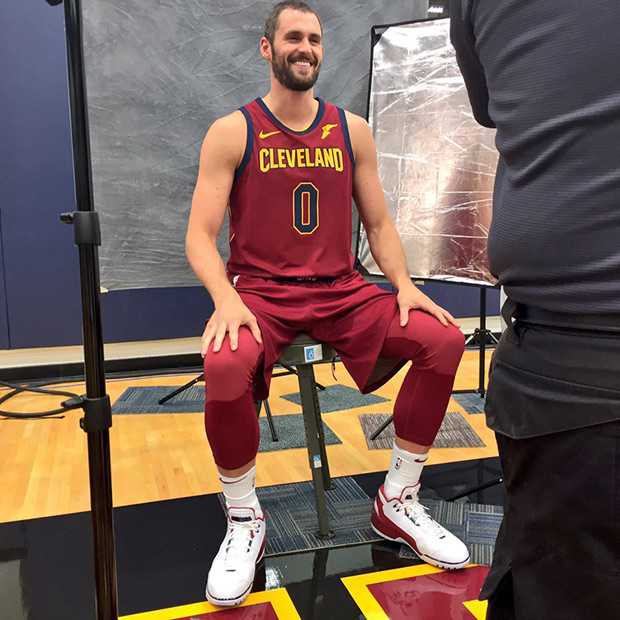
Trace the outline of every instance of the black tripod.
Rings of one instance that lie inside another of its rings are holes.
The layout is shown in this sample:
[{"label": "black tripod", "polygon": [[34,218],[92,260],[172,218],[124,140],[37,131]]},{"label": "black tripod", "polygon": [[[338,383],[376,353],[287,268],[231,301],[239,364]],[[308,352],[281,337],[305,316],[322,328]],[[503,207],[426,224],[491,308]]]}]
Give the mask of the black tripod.
[{"label": "black tripod", "polygon": [[[64,0],[66,38],[76,203],[79,211],[61,215],[61,222],[73,225],[75,243],[79,249],[85,368],[86,394],[79,401],[86,415],[80,421],[81,428],[87,433],[94,556],[95,588],[95,608],[97,620],[118,620],[118,601],[112,499],[109,433],[112,423],[110,400],[106,394],[101,316],[98,250],[101,240],[98,216],[94,209],[82,37],[82,21],[80,0]],[[59,5],[63,0],[47,0],[50,5]]]}]

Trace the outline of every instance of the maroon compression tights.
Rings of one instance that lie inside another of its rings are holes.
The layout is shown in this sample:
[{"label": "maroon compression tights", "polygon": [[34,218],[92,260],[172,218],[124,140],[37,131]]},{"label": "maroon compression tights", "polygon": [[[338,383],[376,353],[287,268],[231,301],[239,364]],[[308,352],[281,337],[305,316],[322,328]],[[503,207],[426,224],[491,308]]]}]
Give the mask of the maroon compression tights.
[{"label": "maroon compression tights", "polygon": [[[425,446],[432,445],[444,417],[451,393],[456,371],[464,349],[464,337],[457,328],[443,326],[434,318],[424,312],[412,312],[407,327],[400,327],[397,313],[388,330],[380,357],[411,360],[412,364],[404,379],[394,406],[394,422],[396,434],[399,438]],[[248,328],[241,328],[239,335],[239,345],[236,352],[231,352],[227,336],[220,351],[215,354],[210,350],[204,361],[206,393],[205,426],[216,464],[222,469],[231,470],[244,466],[256,457],[259,441],[259,426],[252,396],[252,378],[262,358],[262,346],[255,342]]]}]

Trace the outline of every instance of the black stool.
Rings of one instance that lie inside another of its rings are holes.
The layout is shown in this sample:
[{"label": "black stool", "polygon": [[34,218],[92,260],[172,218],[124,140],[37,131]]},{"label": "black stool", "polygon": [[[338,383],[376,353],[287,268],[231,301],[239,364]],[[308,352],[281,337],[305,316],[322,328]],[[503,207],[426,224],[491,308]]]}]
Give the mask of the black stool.
[{"label": "black stool", "polygon": [[318,341],[301,332],[286,348],[278,361],[279,365],[295,367],[298,378],[304,424],[306,434],[309,463],[312,475],[317,510],[319,530],[317,534],[319,538],[330,538],[334,535],[329,526],[325,495],[325,490],[331,489],[332,485],[326,453],[324,433],[313,367],[315,363],[335,358],[337,354],[333,348]]}]

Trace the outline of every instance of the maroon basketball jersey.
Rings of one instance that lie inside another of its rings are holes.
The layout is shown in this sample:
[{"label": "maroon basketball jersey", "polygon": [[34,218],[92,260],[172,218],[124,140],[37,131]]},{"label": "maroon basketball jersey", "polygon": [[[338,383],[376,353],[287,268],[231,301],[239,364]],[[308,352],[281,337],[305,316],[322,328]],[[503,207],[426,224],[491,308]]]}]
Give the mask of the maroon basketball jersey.
[{"label": "maroon basketball jersey", "polygon": [[320,99],[318,113],[312,124],[303,131],[291,130],[277,119],[259,98],[240,109],[247,121],[247,141],[243,160],[236,172],[230,198],[230,257],[227,270],[233,275],[242,274],[269,278],[284,277],[334,277],[350,272],[354,263],[351,248],[353,155],[344,111]]}]

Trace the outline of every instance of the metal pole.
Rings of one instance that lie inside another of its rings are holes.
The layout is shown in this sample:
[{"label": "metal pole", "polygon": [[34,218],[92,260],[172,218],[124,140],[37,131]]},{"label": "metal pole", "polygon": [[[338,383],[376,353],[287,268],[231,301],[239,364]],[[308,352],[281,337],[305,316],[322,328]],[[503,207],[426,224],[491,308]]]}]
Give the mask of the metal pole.
[{"label": "metal pole", "polygon": [[[81,219],[87,229],[85,236],[80,236],[76,229],[76,238],[79,248],[82,302],[86,392],[86,415],[81,424],[87,433],[95,571],[96,620],[118,620],[116,563],[115,556],[109,437],[111,418],[109,400],[106,394],[100,298],[100,287],[97,242],[93,240],[92,229],[98,228],[98,221],[94,212],[82,32],[82,20],[80,0],[64,0],[72,136],[77,212],[91,212],[92,218]],[[64,222],[76,224],[71,216],[64,216]]]},{"label": "metal pole", "polygon": [[487,337],[486,320],[486,286],[480,286],[480,316],[479,349],[480,353],[479,358],[479,387],[478,391],[481,396],[485,396],[485,366],[486,344]]}]

